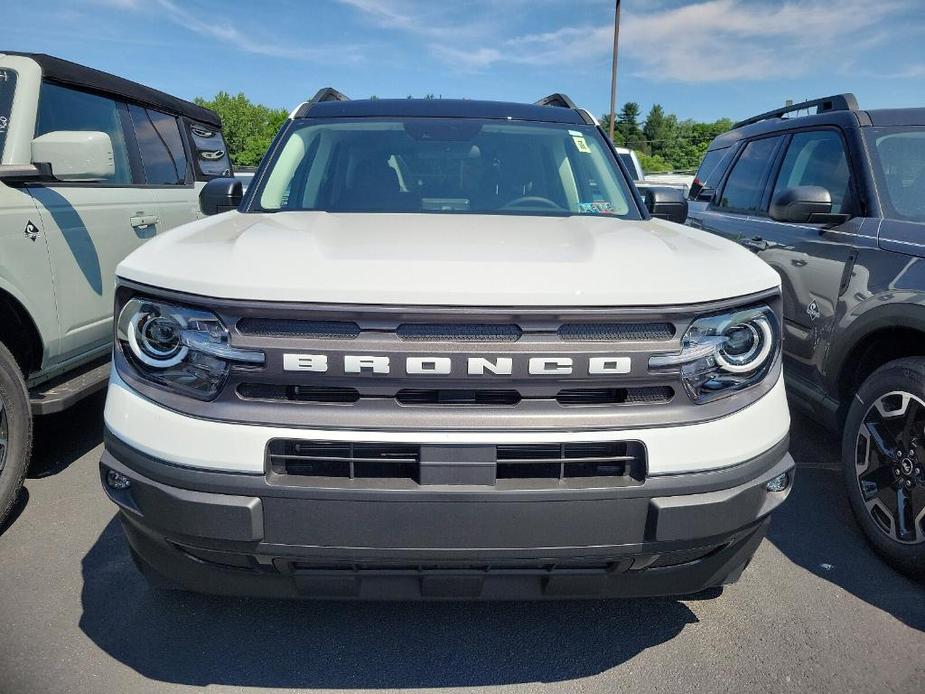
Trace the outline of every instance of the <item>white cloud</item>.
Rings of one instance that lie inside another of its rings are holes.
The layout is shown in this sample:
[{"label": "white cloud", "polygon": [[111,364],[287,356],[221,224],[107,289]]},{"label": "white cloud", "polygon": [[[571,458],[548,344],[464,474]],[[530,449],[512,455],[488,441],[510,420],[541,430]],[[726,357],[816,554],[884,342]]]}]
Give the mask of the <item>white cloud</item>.
[{"label": "white cloud", "polygon": [[150,12],[154,11],[171,22],[196,34],[228,44],[245,53],[295,60],[318,62],[358,62],[364,59],[363,47],[359,45],[342,44],[332,45],[306,39],[297,43],[286,43],[277,32],[261,34],[252,24],[244,30],[239,29],[226,19],[214,16],[202,17],[171,0],[156,0],[145,2],[141,0],[92,0],[98,4],[118,9]]},{"label": "white cloud", "polygon": [[[889,39],[889,34],[875,28],[883,19],[913,6],[914,0],[841,0],[837,5],[825,0],[784,0],[762,3],[746,0],[705,0],[689,4],[624,3],[621,28],[621,57],[630,58],[636,71],[650,79],[695,82],[767,79],[798,76],[823,66],[834,70],[858,54]],[[509,33],[510,24],[528,10],[538,19],[544,10],[536,2],[552,5],[551,0],[489,2],[485,0],[466,7],[468,16],[479,16],[479,21],[461,19],[455,3],[414,4],[409,0],[340,0],[379,26],[419,36],[432,55],[458,70],[484,70],[500,64],[561,67],[600,66],[609,60],[612,45],[611,2],[601,3],[592,8],[582,6],[575,16],[595,15],[607,21],[566,26],[545,32],[518,35]]]}]

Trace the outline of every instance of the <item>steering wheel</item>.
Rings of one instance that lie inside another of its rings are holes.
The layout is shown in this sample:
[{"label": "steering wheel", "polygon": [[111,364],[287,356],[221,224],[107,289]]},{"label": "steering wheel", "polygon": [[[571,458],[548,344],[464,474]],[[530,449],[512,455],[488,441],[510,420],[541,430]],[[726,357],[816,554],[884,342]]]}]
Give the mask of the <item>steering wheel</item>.
[{"label": "steering wheel", "polygon": [[514,209],[528,207],[540,207],[548,209],[552,209],[561,211],[563,208],[551,199],[539,196],[524,196],[512,200],[503,205],[500,209]]}]

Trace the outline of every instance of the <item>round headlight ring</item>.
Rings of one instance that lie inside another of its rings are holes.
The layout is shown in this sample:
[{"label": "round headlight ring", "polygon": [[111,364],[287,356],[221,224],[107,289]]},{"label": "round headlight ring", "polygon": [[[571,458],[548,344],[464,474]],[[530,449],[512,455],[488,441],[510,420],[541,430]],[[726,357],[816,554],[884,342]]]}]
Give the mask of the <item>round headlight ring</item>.
[{"label": "round headlight ring", "polygon": [[[155,368],[169,368],[182,362],[187,356],[189,348],[181,343],[179,334],[183,326],[173,317],[139,311],[133,315],[129,322],[126,336],[133,355],[140,361],[146,365]],[[155,334],[154,330],[163,330],[168,329],[164,322],[169,321],[174,322],[177,337],[176,344],[167,349],[161,349],[154,344]]]},{"label": "round headlight ring", "polygon": [[766,317],[758,316],[746,322],[731,327],[726,332],[739,329],[746,328],[753,333],[753,345],[748,351],[742,354],[727,354],[722,348],[716,351],[715,357],[717,364],[730,373],[739,374],[752,372],[763,365],[771,353],[774,340],[773,332],[770,324]]}]

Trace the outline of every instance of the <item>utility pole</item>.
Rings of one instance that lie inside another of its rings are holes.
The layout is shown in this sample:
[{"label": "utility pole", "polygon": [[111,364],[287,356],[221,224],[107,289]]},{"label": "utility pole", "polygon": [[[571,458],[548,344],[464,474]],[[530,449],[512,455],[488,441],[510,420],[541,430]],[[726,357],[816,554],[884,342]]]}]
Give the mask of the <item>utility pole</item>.
[{"label": "utility pole", "polygon": [[618,54],[619,32],[621,0],[615,0],[615,12],[612,65],[610,111],[609,137],[613,140],[615,128],[615,115],[616,97]]}]

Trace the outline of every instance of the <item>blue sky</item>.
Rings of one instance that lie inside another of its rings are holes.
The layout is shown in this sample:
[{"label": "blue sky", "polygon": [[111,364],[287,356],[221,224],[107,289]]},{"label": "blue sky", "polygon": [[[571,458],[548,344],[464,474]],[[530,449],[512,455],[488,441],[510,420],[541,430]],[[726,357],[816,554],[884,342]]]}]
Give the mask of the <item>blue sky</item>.
[{"label": "blue sky", "polygon": [[[15,0],[6,3],[0,31],[1,48],[50,53],[137,80],[185,98],[242,91],[259,103],[289,108],[329,84],[354,97],[427,95],[531,101],[558,90],[600,115],[608,109],[613,0],[86,0]],[[863,108],[925,105],[925,0],[703,0],[623,0],[618,101],[637,100],[645,111],[655,102],[684,118],[743,117],[794,100],[848,91],[855,91]]]}]

